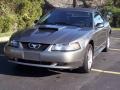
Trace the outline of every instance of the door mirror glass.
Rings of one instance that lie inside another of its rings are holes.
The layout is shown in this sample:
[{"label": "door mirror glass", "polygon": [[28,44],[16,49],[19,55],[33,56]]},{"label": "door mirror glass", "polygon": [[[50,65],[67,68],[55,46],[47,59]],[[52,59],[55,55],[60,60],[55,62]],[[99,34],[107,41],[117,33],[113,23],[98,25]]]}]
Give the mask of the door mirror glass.
[{"label": "door mirror glass", "polygon": [[102,23],[97,23],[96,26],[96,28],[103,28],[104,26],[104,24]]}]

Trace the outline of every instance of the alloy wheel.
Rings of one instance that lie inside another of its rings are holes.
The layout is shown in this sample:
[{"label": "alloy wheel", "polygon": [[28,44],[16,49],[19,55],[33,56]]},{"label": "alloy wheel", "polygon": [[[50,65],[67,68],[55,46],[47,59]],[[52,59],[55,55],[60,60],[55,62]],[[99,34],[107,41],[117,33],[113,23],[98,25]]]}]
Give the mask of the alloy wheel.
[{"label": "alloy wheel", "polygon": [[87,55],[88,60],[87,65],[88,63],[88,69],[90,70],[92,66],[93,60],[93,53],[92,48],[90,48]]}]

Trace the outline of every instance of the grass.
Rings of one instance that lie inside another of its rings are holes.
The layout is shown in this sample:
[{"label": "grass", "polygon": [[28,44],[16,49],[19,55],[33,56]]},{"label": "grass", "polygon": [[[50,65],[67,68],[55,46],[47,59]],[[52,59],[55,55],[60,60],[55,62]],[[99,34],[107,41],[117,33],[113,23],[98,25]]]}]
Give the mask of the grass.
[{"label": "grass", "polygon": [[120,28],[112,28],[112,30],[120,30]]},{"label": "grass", "polygon": [[0,37],[3,37],[10,36],[14,33],[11,31],[4,33],[0,33]]}]

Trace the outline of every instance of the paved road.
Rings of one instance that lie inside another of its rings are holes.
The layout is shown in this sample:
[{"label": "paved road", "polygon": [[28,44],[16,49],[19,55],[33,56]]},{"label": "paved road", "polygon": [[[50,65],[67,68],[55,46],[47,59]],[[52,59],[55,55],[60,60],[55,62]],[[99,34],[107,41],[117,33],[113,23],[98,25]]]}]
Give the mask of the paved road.
[{"label": "paved road", "polygon": [[9,63],[8,64],[7,59],[3,54],[3,49],[4,43],[1,43],[0,46],[0,90],[120,90],[120,31],[114,31],[112,32],[111,43],[111,49],[110,51],[106,53],[104,52],[97,56],[94,62],[94,66],[92,72],[88,74],[85,74],[81,72],[65,70],[49,70],[41,68],[29,67],[21,67],[21,68],[14,64]]}]

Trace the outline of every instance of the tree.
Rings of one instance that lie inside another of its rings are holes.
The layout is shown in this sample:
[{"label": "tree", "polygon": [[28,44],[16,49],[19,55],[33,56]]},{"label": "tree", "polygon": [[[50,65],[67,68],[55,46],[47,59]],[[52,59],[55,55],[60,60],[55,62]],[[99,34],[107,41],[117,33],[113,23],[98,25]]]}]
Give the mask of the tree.
[{"label": "tree", "polygon": [[114,27],[120,27],[120,0],[108,0],[108,1],[105,7],[104,6],[105,10],[106,10],[110,12],[112,12],[113,16],[112,17],[112,21],[111,25]]},{"label": "tree", "polygon": [[[77,3],[78,3],[78,1],[81,1],[83,3],[83,7],[86,7],[86,8],[91,6],[88,5],[88,3],[86,1],[88,1],[88,0],[73,0],[73,7],[77,7]],[[90,0],[89,0],[90,1]]]},{"label": "tree", "polygon": [[43,1],[45,0],[0,0],[0,33],[2,32],[13,31],[16,25],[16,28],[21,29],[32,26],[33,23],[35,19],[39,18],[42,14],[42,7],[44,3]]},{"label": "tree", "polygon": [[76,7],[77,5],[77,0],[73,0],[73,7]]}]

